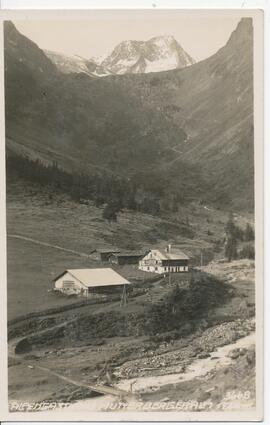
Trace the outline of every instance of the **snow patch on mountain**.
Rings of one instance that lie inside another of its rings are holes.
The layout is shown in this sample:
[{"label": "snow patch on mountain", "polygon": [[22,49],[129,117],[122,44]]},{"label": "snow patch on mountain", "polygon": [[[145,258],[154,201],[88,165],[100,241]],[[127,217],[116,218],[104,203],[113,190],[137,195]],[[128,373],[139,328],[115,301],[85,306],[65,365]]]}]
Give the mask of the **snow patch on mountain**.
[{"label": "snow patch on mountain", "polygon": [[82,72],[88,73],[88,69],[86,65],[85,60],[75,55],[68,55],[56,52],[45,50],[44,51],[44,52],[51,61],[57,66],[59,70],[63,72],[63,73]]},{"label": "snow patch on mountain", "polygon": [[98,64],[92,59],[88,60],[78,55],[69,55],[51,51],[45,50],[43,51],[47,56],[57,67],[61,72],[66,73],[84,73],[90,76],[97,77],[105,76],[111,73]]},{"label": "snow patch on mountain", "polygon": [[148,73],[149,72],[158,72],[166,70],[176,69],[178,64],[177,60],[174,59],[176,58],[168,58],[168,60],[164,59],[157,60],[153,61],[150,61],[146,59],[146,67],[144,72]]}]

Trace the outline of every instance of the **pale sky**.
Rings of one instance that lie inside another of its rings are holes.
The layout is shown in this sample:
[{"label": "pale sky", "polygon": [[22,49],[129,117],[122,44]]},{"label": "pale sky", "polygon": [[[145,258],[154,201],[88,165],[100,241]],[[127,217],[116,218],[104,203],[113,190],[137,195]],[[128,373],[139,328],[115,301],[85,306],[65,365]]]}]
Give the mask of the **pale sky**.
[{"label": "pale sky", "polygon": [[236,27],[241,18],[238,14],[226,14],[222,11],[214,13],[195,13],[191,12],[183,14],[167,13],[160,13],[153,16],[142,11],[140,16],[130,12],[124,15],[116,14],[112,18],[107,15],[99,13],[96,18],[77,20],[66,19],[62,20],[12,20],[18,30],[37,44],[40,48],[68,54],[75,54],[87,58],[109,54],[118,43],[125,40],[146,40],[158,35],[173,35],[186,51],[197,61],[201,60],[213,54],[220,48],[225,45],[232,32]]}]

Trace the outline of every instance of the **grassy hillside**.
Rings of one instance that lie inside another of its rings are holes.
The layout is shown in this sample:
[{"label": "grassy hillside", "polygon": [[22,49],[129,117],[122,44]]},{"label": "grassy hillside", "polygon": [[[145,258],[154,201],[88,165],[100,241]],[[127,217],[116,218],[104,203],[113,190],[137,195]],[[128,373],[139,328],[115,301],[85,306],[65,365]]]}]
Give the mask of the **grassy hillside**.
[{"label": "grassy hillside", "polygon": [[[36,310],[62,303],[62,299],[55,299],[48,291],[51,287],[51,279],[66,268],[97,267],[102,265],[92,256],[88,258],[79,256],[75,254],[36,244],[32,242],[11,237],[11,235],[17,235],[80,252],[84,254],[89,254],[95,249],[115,246],[122,250],[129,249],[142,250],[154,247],[164,247],[170,242],[192,256],[195,263],[199,264],[201,252],[203,252],[204,262],[223,255],[222,246],[216,243],[222,241],[224,234],[224,227],[228,217],[226,213],[195,203],[183,207],[176,213],[169,216],[158,217],[126,210],[118,216],[117,222],[108,222],[102,218],[103,208],[98,208],[89,201],[88,205],[76,203],[61,193],[54,193],[50,190],[16,181],[8,181],[7,202],[7,231],[9,236],[7,240],[8,256],[8,280],[9,316],[19,315]],[[132,267],[121,268],[120,273],[128,277],[137,277],[138,272],[136,266]],[[238,223],[243,227],[252,217],[238,216]],[[191,239],[187,237],[187,230],[194,235]]]}]

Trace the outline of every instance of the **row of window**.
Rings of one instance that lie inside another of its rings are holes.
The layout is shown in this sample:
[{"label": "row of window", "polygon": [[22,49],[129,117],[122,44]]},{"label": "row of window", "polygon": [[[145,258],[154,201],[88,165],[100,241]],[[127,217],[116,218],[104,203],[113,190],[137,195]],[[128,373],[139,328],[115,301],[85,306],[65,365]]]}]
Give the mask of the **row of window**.
[{"label": "row of window", "polygon": [[[181,267],[179,266],[173,267],[169,266],[171,267],[164,267],[164,271],[167,272],[175,272],[188,271],[188,267],[186,266],[181,266]],[[158,271],[158,267],[155,267],[155,271]],[[150,269],[150,268],[148,265],[147,268],[148,272]]]},{"label": "row of window", "polygon": [[172,267],[168,266],[170,267],[164,267],[164,271],[173,272],[188,271],[188,267],[186,266],[180,266]]},{"label": "row of window", "polygon": [[161,262],[157,260],[142,260],[141,263],[144,267],[145,266],[149,264],[161,264]]}]

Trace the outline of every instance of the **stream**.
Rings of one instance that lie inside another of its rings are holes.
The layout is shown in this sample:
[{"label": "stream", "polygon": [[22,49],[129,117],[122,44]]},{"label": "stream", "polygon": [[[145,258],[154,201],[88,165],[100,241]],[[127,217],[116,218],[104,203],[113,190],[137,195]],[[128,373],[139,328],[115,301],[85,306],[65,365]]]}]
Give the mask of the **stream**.
[{"label": "stream", "polygon": [[130,390],[130,385],[132,385],[133,393],[140,392],[148,392],[153,386],[156,390],[165,385],[188,381],[201,376],[205,375],[215,368],[216,369],[229,365],[233,360],[227,355],[230,351],[236,348],[243,348],[255,344],[255,334],[253,333],[240,339],[234,343],[220,347],[209,355],[211,356],[204,359],[198,359],[196,360],[188,366],[185,372],[165,375],[144,377],[131,379],[123,380],[117,385],[120,389]]},{"label": "stream", "polygon": [[[154,392],[158,390],[163,386],[192,380],[192,379],[204,376],[213,370],[217,370],[232,363],[232,359],[228,355],[231,350],[239,348],[246,348],[255,344],[255,333],[252,333],[245,337],[241,338],[235,342],[218,348],[210,354],[210,357],[203,359],[197,359],[188,366],[185,372],[179,373],[156,376],[141,377],[121,380],[116,386],[121,389],[128,391],[132,390],[134,400],[137,395],[148,392]],[[90,398],[85,400],[81,400],[70,405],[66,410],[105,411],[110,404],[118,400],[112,396],[99,396],[101,397]]]}]

